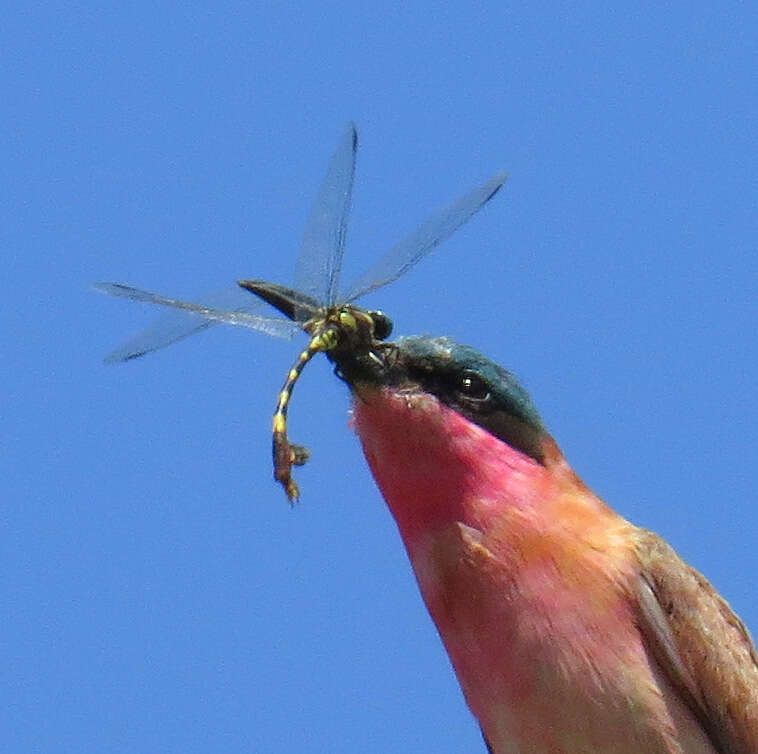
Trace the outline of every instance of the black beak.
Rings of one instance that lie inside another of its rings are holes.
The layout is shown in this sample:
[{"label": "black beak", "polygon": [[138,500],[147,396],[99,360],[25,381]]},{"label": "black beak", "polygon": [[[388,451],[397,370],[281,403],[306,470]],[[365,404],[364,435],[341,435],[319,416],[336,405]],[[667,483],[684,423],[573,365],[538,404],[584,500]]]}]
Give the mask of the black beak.
[{"label": "black beak", "polygon": [[316,300],[307,295],[293,289],[273,283],[257,280],[239,280],[238,285],[256,295],[277,309],[291,320],[302,323],[317,316],[323,308]]}]

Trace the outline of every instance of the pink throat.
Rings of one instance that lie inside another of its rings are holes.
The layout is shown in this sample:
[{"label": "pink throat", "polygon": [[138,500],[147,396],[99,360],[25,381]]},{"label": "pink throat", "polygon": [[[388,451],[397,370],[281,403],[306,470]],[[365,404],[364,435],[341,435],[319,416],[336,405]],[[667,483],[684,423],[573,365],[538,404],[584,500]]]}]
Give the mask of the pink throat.
[{"label": "pink throat", "polygon": [[545,467],[502,442],[483,429],[429,395],[400,393],[384,388],[365,391],[354,400],[355,425],[374,476],[396,520],[407,547],[411,552],[421,536],[456,521],[483,531],[501,515],[505,507],[527,507],[553,490],[549,488],[555,484],[555,468],[550,474]]}]

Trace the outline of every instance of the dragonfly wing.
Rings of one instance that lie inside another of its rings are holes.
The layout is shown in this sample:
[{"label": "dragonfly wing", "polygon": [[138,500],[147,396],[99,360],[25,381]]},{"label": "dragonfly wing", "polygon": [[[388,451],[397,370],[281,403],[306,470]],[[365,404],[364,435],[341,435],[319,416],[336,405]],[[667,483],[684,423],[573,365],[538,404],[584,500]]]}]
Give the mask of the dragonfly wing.
[{"label": "dragonfly wing", "polygon": [[503,185],[507,177],[506,173],[499,173],[484,184],[450,204],[432,216],[416,230],[386,252],[352,287],[345,299],[351,301],[392,282],[404,274],[441,243],[451,235],[490,200]]},{"label": "dragonfly wing", "polygon": [[355,125],[350,122],[331,160],[329,167],[314,204],[304,233],[301,252],[296,267],[295,288],[320,303],[330,305],[335,302],[345,246],[347,223],[351,205],[358,139]]},{"label": "dragonfly wing", "polygon": [[221,323],[245,327],[279,337],[290,338],[300,329],[296,324],[280,319],[254,313],[256,309],[262,308],[263,303],[236,286],[202,297],[203,304],[174,299],[118,283],[98,283],[93,287],[101,292],[135,301],[163,306],[172,310],[160,317],[149,327],[141,331],[104,358],[107,363],[115,363],[132,359],[167,346],[216,324]]}]

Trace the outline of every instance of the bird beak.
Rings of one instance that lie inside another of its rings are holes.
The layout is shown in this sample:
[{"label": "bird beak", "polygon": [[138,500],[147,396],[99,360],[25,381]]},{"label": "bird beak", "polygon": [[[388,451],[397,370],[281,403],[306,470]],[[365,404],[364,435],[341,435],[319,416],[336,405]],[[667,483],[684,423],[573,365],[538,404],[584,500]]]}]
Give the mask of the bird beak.
[{"label": "bird beak", "polygon": [[361,386],[369,385],[379,387],[394,381],[394,365],[397,360],[398,349],[396,344],[392,342],[375,340],[369,349],[351,350],[336,350],[326,355],[335,365],[335,373],[350,386],[352,390],[359,392]]}]

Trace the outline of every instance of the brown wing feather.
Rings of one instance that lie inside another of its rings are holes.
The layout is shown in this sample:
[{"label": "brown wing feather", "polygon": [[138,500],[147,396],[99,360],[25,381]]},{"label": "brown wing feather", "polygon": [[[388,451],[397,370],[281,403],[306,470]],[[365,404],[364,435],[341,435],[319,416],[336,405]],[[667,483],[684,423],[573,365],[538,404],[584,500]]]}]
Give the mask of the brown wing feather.
[{"label": "brown wing feather", "polygon": [[670,546],[652,532],[639,529],[636,549],[640,567],[638,598],[640,628],[651,651],[669,680],[698,720],[717,750],[723,754],[758,754],[758,653],[747,629],[703,575],[683,562]]}]

